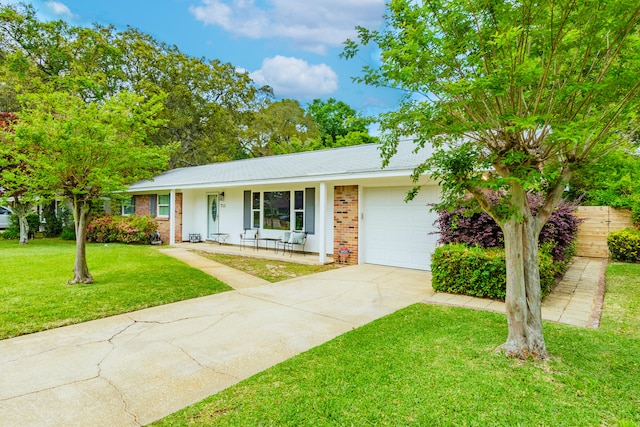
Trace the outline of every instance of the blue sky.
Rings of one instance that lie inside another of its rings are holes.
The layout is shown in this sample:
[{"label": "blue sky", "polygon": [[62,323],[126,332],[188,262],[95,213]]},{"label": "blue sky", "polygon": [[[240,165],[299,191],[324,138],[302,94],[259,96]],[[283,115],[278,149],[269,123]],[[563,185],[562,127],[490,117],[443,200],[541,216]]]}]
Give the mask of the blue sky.
[{"label": "blue sky", "polygon": [[[361,113],[370,115],[393,108],[397,103],[400,93],[391,89],[375,88],[351,82],[351,77],[360,75],[363,64],[375,64],[377,54],[374,49],[365,50],[356,58],[348,61],[338,57],[345,39],[354,37],[356,24],[372,29],[381,27],[385,10],[384,0],[108,0],[64,0],[58,1],[33,0],[25,2],[34,5],[43,20],[62,19],[73,25],[112,24],[121,29],[131,26],[151,35],[158,40],[177,47],[183,52],[193,56],[221,60],[248,71],[256,83],[273,86],[276,97],[296,99],[304,106],[315,98],[326,99],[332,97],[347,103]],[[18,0],[0,0],[0,3],[18,3]]]}]

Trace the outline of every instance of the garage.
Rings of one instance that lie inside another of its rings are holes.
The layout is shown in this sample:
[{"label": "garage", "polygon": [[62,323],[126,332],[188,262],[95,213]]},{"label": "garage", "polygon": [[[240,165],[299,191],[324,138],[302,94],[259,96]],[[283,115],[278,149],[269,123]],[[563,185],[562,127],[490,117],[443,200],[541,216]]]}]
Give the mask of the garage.
[{"label": "garage", "polygon": [[365,263],[385,265],[424,270],[430,270],[430,258],[438,239],[438,235],[430,234],[434,229],[433,223],[437,217],[436,213],[430,211],[428,204],[438,202],[440,192],[438,186],[422,187],[418,195],[411,201],[405,204],[404,200],[410,187],[370,188],[364,188],[363,195],[361,234],[359,240]]}]

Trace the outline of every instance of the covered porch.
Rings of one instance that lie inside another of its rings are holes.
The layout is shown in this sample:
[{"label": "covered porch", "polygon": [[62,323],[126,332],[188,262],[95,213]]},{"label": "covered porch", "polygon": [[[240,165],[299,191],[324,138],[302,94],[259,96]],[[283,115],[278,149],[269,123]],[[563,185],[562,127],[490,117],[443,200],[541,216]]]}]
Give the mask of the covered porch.
[{"label": "covered porch", "polygon": [[[289,262],[311,265],[321,265],[318,253],[309,252],[303,253],[295,251],[291,254],[288,250],[283,254],[282,248],[276,252],[276,248],[273,241],[261,241],[257,250],[251,246],[242,246],[230,244],[220,244],[210,241],[193,243],[187,242],[177,243],[173,246],[189,250],[200,251],[217,254],[231,255]],[[333,256],[329,254],[325,256],[324,264],[330,264],[334,263]]]}]

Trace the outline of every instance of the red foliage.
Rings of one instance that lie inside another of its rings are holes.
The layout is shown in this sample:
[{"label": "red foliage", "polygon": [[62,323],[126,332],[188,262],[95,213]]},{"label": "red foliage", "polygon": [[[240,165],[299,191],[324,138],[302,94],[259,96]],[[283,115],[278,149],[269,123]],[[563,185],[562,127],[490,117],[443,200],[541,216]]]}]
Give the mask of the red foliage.
[{"label": "red foliage", "polygon": [[17,121],[17,117],[14,113],[10,112],[0,112],[0,128],[4,131],[10,131],[14,130],[12,128],[16,121]]}]

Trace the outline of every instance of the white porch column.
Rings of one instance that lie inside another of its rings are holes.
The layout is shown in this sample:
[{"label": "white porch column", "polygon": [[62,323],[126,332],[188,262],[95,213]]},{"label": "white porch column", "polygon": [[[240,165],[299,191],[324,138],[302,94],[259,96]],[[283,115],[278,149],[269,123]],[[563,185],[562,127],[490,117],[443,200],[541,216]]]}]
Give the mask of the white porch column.
[{"label": "white porch column", "polygon": [[326,261],[327,245],[326,238],[327,240],[326,231],[326,216],[327,196],[326,183],[321,181],[319,191],[319,216],[318,220],[319,226],[318,225],[319,246],[318,250],[319,254],[319,263],[323,265]]},{"label": "white porch column", "polygon": [[176,192],[174,188],[170,192],[170,210],[169,214],[170,224],[170,232],[169,245],[175,245],[175,232],[176,226],[175,228],[176,214]]}]

